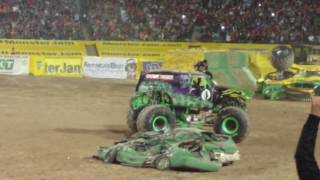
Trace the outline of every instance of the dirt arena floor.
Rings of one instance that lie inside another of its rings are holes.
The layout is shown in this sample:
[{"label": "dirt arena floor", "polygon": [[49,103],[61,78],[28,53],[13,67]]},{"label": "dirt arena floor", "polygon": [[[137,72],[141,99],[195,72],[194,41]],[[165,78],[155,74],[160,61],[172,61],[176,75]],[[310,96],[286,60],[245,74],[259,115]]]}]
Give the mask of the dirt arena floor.
[{"label": "dirt arena floor", "polygon": [[[85,79],[45,78],[0,76],[0,137],[0,180],[7,180],[86,180],[125,179],[130,180],[139,179],[173,179],[182,180],[186,179],[253,180],[297,180],[293,156],[298,137],[309,110],[309,104],[301,102],[274,102],[263,100],[253,100],[249,106],[249,110],[251,121],[251,134],[245,142],[239,145],[242,160],[233,165],[223,168],[219,173],[182,172],[172,171],[162,172],[154,169],[134,168],[117,165],[108,165],[91,158],[98,146],[112,145],[113,142],[120,140],[128,134],[126,123],[126,114],[128,107],[128,100],[134,93],[134,82],[107,80]],[[320,151],[318,143],[316,152],[318,161],[320,162]]]}]

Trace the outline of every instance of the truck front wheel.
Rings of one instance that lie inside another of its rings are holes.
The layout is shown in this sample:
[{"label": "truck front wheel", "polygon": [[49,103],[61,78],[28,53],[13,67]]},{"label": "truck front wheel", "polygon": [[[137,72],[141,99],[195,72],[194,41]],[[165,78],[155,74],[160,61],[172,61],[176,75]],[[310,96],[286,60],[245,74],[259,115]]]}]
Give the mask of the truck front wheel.
[{"label": "truck front wheel", "polygon": [[137,118],[137,127],[138,131],[143,131],[141,132],[148,131],[165,131],[174,128],[176,124],[176,119],[172,112],[171,112],[170,108],[160,105],[150,105],[152,106],[148,106],[142,110],[139,114]]},{"label": "truck front wheel", "polygon": [[224,107],[218,114],[217,120],[216,120],[214,128],[215,132],[219,134],[225,134],[231,136],[236,143],[239,143],[243,141],[247,136],[249,132],[249,119],[246,113],[241,109],[237,107]]}]

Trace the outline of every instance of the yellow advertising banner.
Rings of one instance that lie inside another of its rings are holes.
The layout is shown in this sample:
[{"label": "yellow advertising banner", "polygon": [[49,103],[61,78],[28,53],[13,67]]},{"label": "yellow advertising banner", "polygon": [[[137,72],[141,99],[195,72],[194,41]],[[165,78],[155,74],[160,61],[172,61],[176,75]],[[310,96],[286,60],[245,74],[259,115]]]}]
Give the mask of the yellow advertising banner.
[{"label": "yellow advertising banner", "polygon": [[[189,47],[192,47],[205,48],[209,50],[242,50],[261,51],[270,51],[274,48],[280,45],[278,44],[253,44],[247,43],[243,44],[239,43],[189,43]],[[286,46],[290,47],[289,45]]]},{"label": "yellow advertising banner", "polygon": [[183,49],[173,50],[168,52],[165,57],[165,60],[162,65],[162,69],[167,70],[172,70],[187,71],[191,72],[195,71],[194,66],[195,64],[204,59],[204,55],[206,51],[206,49],[202,48],[198,48],[194,49]]},{"label": "yellow advertising banner", "polygon": [[159,61],[163,60],[164,57],[167,52],[171,50],[176,49],[186,48],[188,47],[188,43],[173,42],[144,42],[124,41],[103,41],[95,43],[100,56],[121,57],[126,57],[142,59],[148,59],[154,61]]},{"label": "yellow advertising banner", "polygon": [[278,45],[274,44],[244,44],[222,43],[202,43],[174,42],[130,41],[82,41],[60,40],[28,40],[6,39],[0,39],[0,55],[19,55],[38,56],[53,57],[80,58],[87,55],[90,52],[97,56],[110,57],[124,57],[140,59],[148,59],[154,61],[162,61],[169,51],[181,49],[194,49],[203,48],[209,50],[233,50],[270,51]]},{"label": "yellow advertising banner", "polygon": [[0,39],[0,54],[5,55],[22,55],[35,56],[58,57],[81,57],[85,55],[86,55],[85,47],[83,43],[79,41],[61,40],[25,40],[5,39]]},{"label": "yellow advertising banner", "polygon": [[250,61],[249,63],[249,67],[252,72],[255,76],[257,80],[264,80],[264,79],[269,73],[274,72],[276,71],[274,67],[272,66],[271,61],[271,53],[250,52],[249,52]]},{"label": "yellow advertising banner", "polygon": [[70,77],[83,77],[82,63],[82,59],[78,58],[46,58],[42,56],[37,56],[39,57],[33,57],[31,60],[30,66],[31,74],[35,76],[51,76]]}]

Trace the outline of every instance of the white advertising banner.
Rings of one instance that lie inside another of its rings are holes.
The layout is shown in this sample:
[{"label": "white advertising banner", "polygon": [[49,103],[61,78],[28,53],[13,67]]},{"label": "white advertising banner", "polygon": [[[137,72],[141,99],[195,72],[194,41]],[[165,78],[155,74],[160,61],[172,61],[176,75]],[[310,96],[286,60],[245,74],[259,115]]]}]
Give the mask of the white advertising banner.
[{"label": "white advertising banner", "polygon": [[10,55],[4,55],[0,56],[0,74],[17,75],[24,75],[29,74],[29,67],[30,57],[28,56]]},{"label": "white advertising banner", "polygon": [[116,58],[108,57],[86,57],[84,61],[83,68],[84,76],[88,77],[97,78],[102,78],[123,79],[134,79],[136,74],[136,60],[131,58],[124,58],[114,57]]}]

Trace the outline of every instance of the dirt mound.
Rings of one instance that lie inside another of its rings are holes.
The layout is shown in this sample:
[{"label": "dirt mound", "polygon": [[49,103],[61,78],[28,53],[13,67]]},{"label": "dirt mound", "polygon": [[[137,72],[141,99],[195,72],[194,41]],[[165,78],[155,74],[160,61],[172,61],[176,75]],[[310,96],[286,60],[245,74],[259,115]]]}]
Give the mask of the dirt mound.
[{"label": "dirt mound", "polygon": [[[107,80],[84,79],[46,78],[0,76],[0,111],[1,115],[0,122],[0,176],[0,180],[51,179],[67,180],[74,179],[92,180],[103,179],[148,179],[210,179],[214,178],[222,180],[236,179],[240,180],[287,179],[293,180],[297,179],[293,157],[298,137],[309,110],[309,104],[300,102],[279,102],[260,100],[253,100],[248,108],[251,120],[251,133],[247,140],[240,146],[241,160],[232,166],[224,168],[219,173],[195,173],[170,171],[162,172],[152,169],[141,169],[112,165],[107,165],[91,158],[95,153],[97,146],[110,144],[125,137],[129,133],[126,123],[126,114],[130,97],[134,94],[134,82]],[[316,153],[320,163],[320,151],[318,146]]]}]

